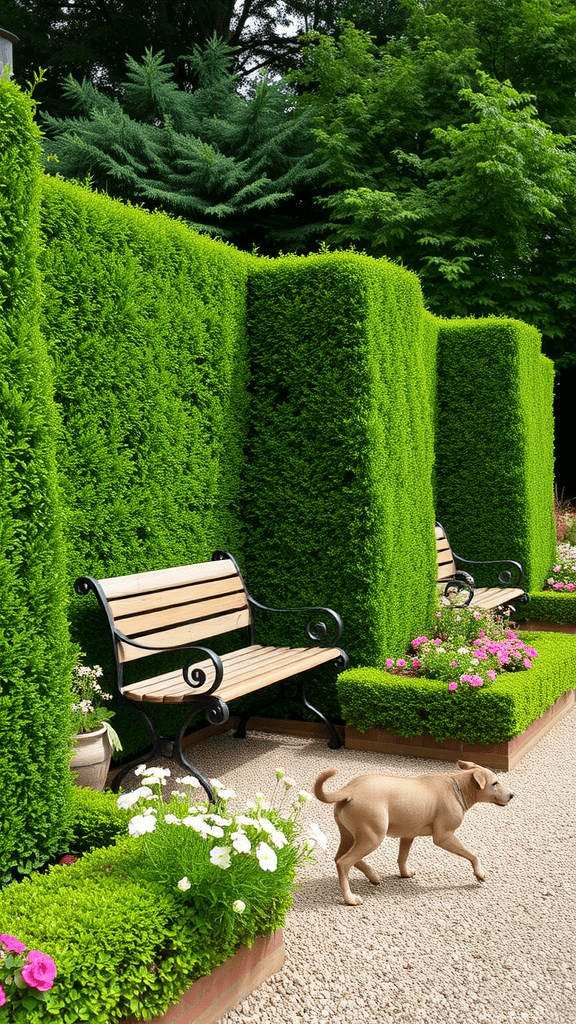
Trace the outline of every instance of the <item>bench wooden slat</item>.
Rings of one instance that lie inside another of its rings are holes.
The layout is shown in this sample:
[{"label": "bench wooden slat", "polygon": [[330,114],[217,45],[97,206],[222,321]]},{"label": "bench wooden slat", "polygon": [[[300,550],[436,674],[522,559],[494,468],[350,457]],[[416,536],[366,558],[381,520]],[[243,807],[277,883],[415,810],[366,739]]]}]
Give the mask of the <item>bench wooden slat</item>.
[{"label": "bench wooden slat", "polygon": [[156,610],[162,607],[176,606],[181,604],[234,593],[245,594],[245,589],[238,575],[230,578],[226,577],[205,583],[195,583],[191,585],[157,591],[152,591],[134,596],[114,599],[109,601],[109,605],[115,620],[124,616]]},{"label": "bench wooden slat", "polygon": [[191,624],[169,629],[143,637],[141,642],[149,649],[143,649],[118,641],[118,655],[121,663],[125,663],[148,656],[153,653],[149,648],[153,648],[158,644],[158,651],[167,650],[189,643],[194,643],[241,628],[248,626],[251,620],[250,609],[245,609]]},{"label": "bench wooden slat", "polygon": [[470,603],[470,607],[482,608],[487,609],[498,607],[499,605],[507,603],[523,595],[524,591],[518,588],[477,588],[474,593],[474,597]]},{"label": "bench wooden slat", "polygon": [[[226,702],[324,663],[337,659],[341,653],[338,648],[265,648],[257,645],[223,656],[224,678],[214,695]],[[123,688],[124,694],[132,700],[161,703],[179,703],[201,693],[202,689],[192,689],[185,683],[180,669]],[[206,669],[212,667],[210,661],[197,662],[197,667]]]},{"label": "bench wooden slat", "polygon": [[[137,615],[115,617],[115,625],[127,636],[136,638],[140,634],[161,630],[169,630],[183,623],[192,623],[210,616],[217,616],[233,610],[240,611],[247,609],[248,605],[244,591],[238,593],[181,605],[171,606],[154,611],[150,611]],[[147,642],[144,636],[142,642]]]},{"label": "bench wooden slat", "polygon": [[100,579],[99,583],[108,601],[121,597],[125,597],[157,590],[162,590],[197,582],[208,581],[228,576],[238,578],[238,573],[236,567],[230,559],[222,559],[213,561],[166,569],[146,572],[120,577]]}]

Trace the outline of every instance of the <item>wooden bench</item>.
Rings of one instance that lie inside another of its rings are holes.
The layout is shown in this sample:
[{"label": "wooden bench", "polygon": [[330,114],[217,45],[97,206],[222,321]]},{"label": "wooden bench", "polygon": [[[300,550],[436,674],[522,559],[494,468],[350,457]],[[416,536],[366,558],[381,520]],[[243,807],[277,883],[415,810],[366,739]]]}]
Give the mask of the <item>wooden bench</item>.
[{"label": "wooden bench", "polygon": [[[223,724],[229,719],[228,701],[297,677],[297,689],[305,707],[316,714],[328,728],[330,748],[341,747],[340,737],[327,717],[308,702],[301,674],[329,663],[339,671],[347,667],[348,657],[337,644],[343,630],[340,616],[329,608],[269,609],[249,595],[236,560],[226,552],[217,550],[209,562],[107,579],[80,577],[73,584],[77,595],[95,594],[106,616],[114,649],[117,684],[122,700],[128,702],[146,721],[151,732],[153,746],[147,757],[174,757],[200,782],[213,802],[213,791],[208,781],[183,755],[182,742],[188,723],[198,711],[204,711],[210,724]],[[265,612],[298,613],[308,617],[303,644],[297,647],[276,647],[255,643],[254,609]],[[125,664],[169,651],[183,651],[187,662],[178,668],[124,685]],[[145,703],[186,704],[185,717],[175,741],[165,741],[141,706]],[[247,645],[220,656],[199,642],[238,630],[246,630]],[[235,736],[245,737],[246,723],[253,712],[242,714]],[[111,786],[117,792],[122,778],[134,765],[124,765]]]},{"label": "wooden bench", "polygon": [[[444,529],[440,523],[436,522],[435,528],[438,562],[438,582],[444,585],[444,596],[468,591],[468,597],[462,604],[482,610],[489,610],[505,606],[513,602],[525,603],[530,599],[524,589],[520,587],[523,575],[523,569],[519,562],[509,560],[472,561],[462,558],[455,553],[451,547]],[[499,585],[490,587],[477,587],[473,575],[464,568],[469,566],[479,567],[508,566],[500,571],[497,580]]]}]

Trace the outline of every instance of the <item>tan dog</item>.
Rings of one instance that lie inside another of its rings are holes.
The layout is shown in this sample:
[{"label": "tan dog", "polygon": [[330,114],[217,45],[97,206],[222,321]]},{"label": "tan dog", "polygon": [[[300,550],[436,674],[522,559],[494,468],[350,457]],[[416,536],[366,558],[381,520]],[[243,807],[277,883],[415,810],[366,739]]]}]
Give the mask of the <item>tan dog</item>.
[{"label": "tan dog", "polygon": [[336,773],[334,769],[324,770],[314,784],[314,795],[323,803],[335,803],[334,816],[342,837],[335,858],[340,885],[346,902],[351,905],[361,905],[362,899],[351,892],[348,880],[349,869],[354,866],[364,873],[371,883],[379,884],[378,874],[362,859],[378,847],[386,835],[400,839],[398,862],[401,877],[412,877],[415,872],[407,868],[406,862],[414,837],[431,835],[436,845],[470,861],[477,880],[484,881],[485,875],[478,857],[466,849],[454,835],[468,809],[478,802],[506,805],[514,794],[489,770],[469,761],[457,761],[460,773],[440,775],[431,774],[407,778],[375,774],[359,776],[336,792],[326,793],[323,784]]}]

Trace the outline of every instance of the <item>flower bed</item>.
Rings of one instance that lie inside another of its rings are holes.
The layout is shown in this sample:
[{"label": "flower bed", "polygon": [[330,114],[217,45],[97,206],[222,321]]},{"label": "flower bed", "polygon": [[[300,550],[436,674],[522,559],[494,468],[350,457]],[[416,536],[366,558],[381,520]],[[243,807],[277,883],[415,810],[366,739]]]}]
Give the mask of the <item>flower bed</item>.
[{"label": "flower bed", "polygon": [[543,632],[523,634],[524,640],[538,649],[538,656],[531,668],[521,672],[502,673],[489,687],[460,686],[455,692],[450,692],[444,680],[393,675],[383,669],[364,667],[349,669],[338,676],[338,692],[343,715],[347,724],[363,733],[376,726],[392,734],[408,738],[426,734],[439,741],[458,740],[471,744],[488,744],[511,740],[521,734],[565,693],[574,687],[576,676],[576,636]]},{"label": "flower bed", "polygon": [[[98,794],[90,815],[96,831],[106,836],[123,829],[114,845],[91,851],[72,863],[8,886],[0,895],[0,918],[4,930],[29,949],[39,949],[56,963],[56,976],[40,1007],[26,1004],[15,991],[0,1009],[0,1021],[15,1024],[45,1024],[49,1019],[68,1024],[114,1024],[124,1018],[145,1019],[163,1016],[196,981],[231,960],[240,948],[251,948],[259,937],[273,936],[284,924],[299,866],[310,859],[314,840],[325,841],[316,826],[310,825],[311,838],[304,841],[298,814],[310,795],[302,793],[293,796],[293,781],[278,770],[279,805],[275,808],[259,793],[243,812],[231,813],[226,806],[235,796],[214,779],[212,784],[220,795],[216,807],[192,800],[196,779],[181,779],[183,791],[166,802],[158,799],[164,773],[144,774],[139,793],[120,796],[121,811],[112,794]],[[278,936],[268,951],[275,954],[266,967],[272,973],[279,968]],[[243,979],[240,986],[259,976],[259,954]],[[105,803],[110,807],[108,827],[105,821]],[[86,827],[82,838],[89,843]]]}]

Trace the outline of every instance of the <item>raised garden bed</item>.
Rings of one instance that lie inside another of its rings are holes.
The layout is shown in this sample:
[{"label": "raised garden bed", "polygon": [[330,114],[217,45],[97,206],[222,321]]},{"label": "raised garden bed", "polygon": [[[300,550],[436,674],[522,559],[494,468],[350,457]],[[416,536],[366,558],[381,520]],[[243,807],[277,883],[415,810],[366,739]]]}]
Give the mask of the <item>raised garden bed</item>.
[{"label": "raised garden bed", "polygon": [[[215,968],[212,973],[195,981],[178,1003],[173,1004],[162,1016],[148,1017],[148,1024],[212,1024],[271,976],[279,971],[284,964],[285,954],[282,928],[270,935],[258,937],[250,948],[243,946],[223,964]],[[120,1024],[140,1024],[141,1018],[130,1016],[121,1019]]]},{"label": "raised garden bed", "polygon": [[562,717],[569,712],[574,702],[572,690],[576,682],[576,636],[549,632],[522,634],[540,653],[533,666],[527,671],[504,673],[489,687],[479,688],[460,686],[456,692],[450,692],[445,683],[430,679],[397,676],[375,668],[349,669],[338,677],[338,689],[343,715],[347,723],[345,743],[347,747],[454,760],[468,752],[474,760],[481,760],[489,766],[509,769]]},{"label": "raised garden bed", "polygon": [[538,623],[538,629],[547,627],[539,624],[550,623],[550,630],[559,630],[564,626],[576,626],[576,592],[569,593],[549,590],[551,591],[532,591],[529,595],[529,603],[525,606],[520,606],[516,609],[515,618],[519,623],[523,617],[522,627],[527,629],[531,623]]}]

